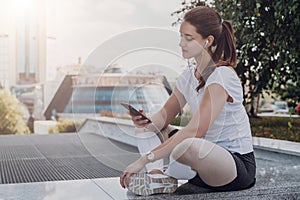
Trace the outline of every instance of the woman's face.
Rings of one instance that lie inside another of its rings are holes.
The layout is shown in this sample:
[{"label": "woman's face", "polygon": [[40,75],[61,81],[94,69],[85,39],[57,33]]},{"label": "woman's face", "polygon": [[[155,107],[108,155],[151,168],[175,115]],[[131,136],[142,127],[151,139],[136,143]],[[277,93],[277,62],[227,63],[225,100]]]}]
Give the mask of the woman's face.
[{"label": "woman's face", "polygon": [[182,50],[182,54],[183,58],[187,59],[194,58],[192,57],[196,58],[200,56],[204,49],[203,46],[205,46],[205,41],[202,36],[198,33],[197,32],[195,27],[188,22],[186,21],[184,21],[181,25],[180,29],[181,39],[179,44]]}]

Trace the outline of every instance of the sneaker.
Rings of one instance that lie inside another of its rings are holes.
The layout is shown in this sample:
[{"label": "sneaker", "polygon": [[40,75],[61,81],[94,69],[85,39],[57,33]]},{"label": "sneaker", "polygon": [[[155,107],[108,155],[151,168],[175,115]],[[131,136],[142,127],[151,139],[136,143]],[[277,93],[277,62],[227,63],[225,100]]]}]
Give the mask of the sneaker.
[{"label": "sneaker", "polygon": [[172,193],[176,190],[178,186],[178,182],[177,179],[161,174],[152,174],[142,173],[138,173],[133,175],[130,177],[130,182],[128,187],[128,191],[129,190],[135,194],[144,196],[161,193]]}]

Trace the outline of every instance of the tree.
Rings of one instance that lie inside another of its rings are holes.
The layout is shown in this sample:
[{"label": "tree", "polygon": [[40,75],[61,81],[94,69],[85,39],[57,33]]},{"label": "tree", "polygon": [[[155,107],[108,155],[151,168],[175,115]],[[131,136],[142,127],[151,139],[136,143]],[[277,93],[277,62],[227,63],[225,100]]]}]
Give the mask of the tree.
[{"label": "tree", "polygon": [[[244,94],[246,100],[244,104],[249,104],[251,115],[256,115],[255,102],[262,93],[263,90],[274,92],[280,95],[285,99],[289,99],[296,102],[299,96],[300,90],[300,72],[299,68],[300,38],[299,33],[300,17],[300,3],[296,0],[279,0],[275,1],[257,0],[246,1],[244,0],[216,0],[211,4],[221,15],[223,19],[227,19],[231,20],[235,30],[237,52],[238,56],[238,64],[236,70],[240,77],[243,84],[247,89]],[[182,1],[182,8],[172,14],[177,14],[179,20],[187,10],[198,5],[208,4],[208,1]]]},{"label": "tree", "polygon": [[9,91],[1,89],[0,92],[0,134],[25,134],[30,133],[30,132],[25,122],[22,117],[23,117],[22,109],[18,101],[15,96],[11,95]]}]

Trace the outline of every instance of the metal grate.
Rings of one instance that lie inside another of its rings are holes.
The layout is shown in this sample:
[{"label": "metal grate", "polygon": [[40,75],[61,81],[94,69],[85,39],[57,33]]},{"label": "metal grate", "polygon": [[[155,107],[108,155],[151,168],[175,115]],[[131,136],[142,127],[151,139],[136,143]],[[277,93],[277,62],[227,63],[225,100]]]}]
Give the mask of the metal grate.
[{"label": "metal grate", "polygon": [[15,183],[36,182],[49,181],[60,180],[64,180],[63,176],[59,174],[57,170],[52,166],[51,166],[47,160],[43,159],[29,159],[27,160],[10,160],[0,161],[1,165],[1,183]]},{"label": "metal grate", "polygon": [[40,152],[35,149],[37,148],[31,145],[10,145],[8,146],[0,146],[0,160],[10,160],[27,159],[31,159],[44,158],[44,157]]},{"label": "metal grate", "polygon": [[[115,177],[120,175],[120,171],[115,170],[103,164],[96,159],[92,157],[82,157],[78,158],[69,158],[51,159],[50,161],[55,167],[67,180],[74,179],[83,179],[111,177]],[[67,172],[69,173],[64,173]]]},{"label": "metal grate", "polygon": [[[113,177],[119,176],[121,172],[107,166],[90,154],[80,140],[77,134],[55,134],[46,136],[36,135],[32,135],[25,137],[22,135],[0,136],[0,184],[14,183],[41,182],[48,181],[65,180],[88,179],[98,178]],[[116,155],[115,150],[110,151],[109,146],[107,146],[106,152],[99,152],[99,154],[107,156]],[[99,143],[93,138],[91,145],[96,145],[92,148],[96,149],[99,144],[103,147],[102,137],[98,137]],[[132,147],[128,146],[128,150],[132,151]],[[129,159],[128,162],[132,162]]]}]

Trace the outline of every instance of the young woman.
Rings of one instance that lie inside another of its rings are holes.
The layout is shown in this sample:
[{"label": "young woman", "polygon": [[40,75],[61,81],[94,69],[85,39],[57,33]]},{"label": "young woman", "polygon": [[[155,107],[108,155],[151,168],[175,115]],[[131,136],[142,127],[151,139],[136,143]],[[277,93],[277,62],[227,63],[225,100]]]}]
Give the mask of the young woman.
[{"label": "young woman", "polygon": [[[138,117],[132,116],[132,120],[137,127],[145,129],[148,136],[143,139],[139,148],[142,154],[148,148],[149,152],[126,168],[120,178],[121,187],[127,188],[138,195],[147,195],[155,193],[167,193],[174,192],[177,187],[177,179],[187,179],[190,183],[217,191],[226,191],[246,189],[252,187],[255,183],[255,176],[256,168],[249,120],[243,105],[243,90],[239,79],[234,69],[236,65],[236,53],[233,29],[229,21],[223,21],[217,12],[208,7],[201,6],[193,9],[186,13],[180,28],[182,56],[186,59],[194,58],[196,62],[194,69],[189,69],[183,72],[178,79],[173,93],[160,111],[151,117],[152,124],[148,124],[146,120],[142,120]],[[180,111],[186,103],[190,105],[193,115],[189,123],[175,134],[161,143],[155,130],[164,130]],[[162,166],[162,159],[170,156],[170,162],[168,167],[164,172]],[[139,173],[146,165],[149,173]]]}]

